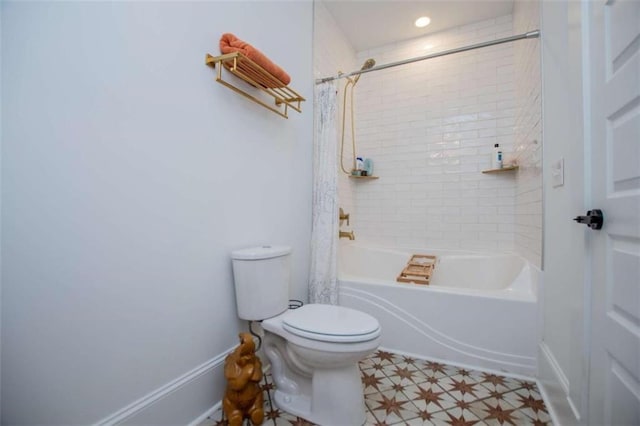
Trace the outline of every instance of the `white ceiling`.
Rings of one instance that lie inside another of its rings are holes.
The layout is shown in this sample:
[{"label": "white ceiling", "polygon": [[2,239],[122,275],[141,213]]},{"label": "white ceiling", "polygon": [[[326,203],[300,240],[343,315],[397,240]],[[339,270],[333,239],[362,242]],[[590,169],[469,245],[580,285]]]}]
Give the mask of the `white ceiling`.
[{"label": "white ceiling", "polygon": [[[513,8],[513,0],[424,0],[420,1],[390,0],[365,1],[355,0],[324,0],[324,3],[356,51],[360,51],[398,41],[412,38],[444,30],[449,28],[509,14]],[[414,24],[415,20],[422,16],[430,16],[431,24],[424,28],[417,28]]]}]

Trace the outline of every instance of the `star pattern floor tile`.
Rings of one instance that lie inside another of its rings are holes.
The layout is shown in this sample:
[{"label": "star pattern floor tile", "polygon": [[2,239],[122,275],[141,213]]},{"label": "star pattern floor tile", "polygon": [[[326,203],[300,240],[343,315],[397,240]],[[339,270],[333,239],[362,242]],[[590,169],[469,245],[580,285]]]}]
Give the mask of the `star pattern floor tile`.
[{"label": "star pattern floor tile", "polygon": [[[494,426],[517,426],[524,425],[543,426],[552,424],[548,411],[535,382],[515,379],[481,371],[466,369],[437,362],[418,359],[386,351],[379,350],[360,362],[360,366],[366,409],[366,426],[425,425],[462,426],[486,425]],[[263,424],[269,426],[314,426],[311,422],[278,409],[272,399],[274,385],[270,374],[266,374],[262,383],[265,405],[265,420]],[[198,426],[228,426],[223,414],[219,412]],[[327,425],[332,426],[352,426],[348,425]]]}]

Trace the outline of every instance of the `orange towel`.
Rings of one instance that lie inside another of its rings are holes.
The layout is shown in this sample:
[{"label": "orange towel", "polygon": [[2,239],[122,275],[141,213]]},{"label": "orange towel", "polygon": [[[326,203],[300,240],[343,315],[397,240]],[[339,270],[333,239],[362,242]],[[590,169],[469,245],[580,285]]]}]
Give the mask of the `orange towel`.
[{"label": "orange towel", "polygon": [[281,68],[270,60],[264,54],[254,47],[247,43],[239,39],[234,35],[230,33],[224,33],[220,40],[220,49],[222,54],[237,52],[241,53],[263,68],[271,74],[285,86],[289,84],[291,80],[290,76]]}]

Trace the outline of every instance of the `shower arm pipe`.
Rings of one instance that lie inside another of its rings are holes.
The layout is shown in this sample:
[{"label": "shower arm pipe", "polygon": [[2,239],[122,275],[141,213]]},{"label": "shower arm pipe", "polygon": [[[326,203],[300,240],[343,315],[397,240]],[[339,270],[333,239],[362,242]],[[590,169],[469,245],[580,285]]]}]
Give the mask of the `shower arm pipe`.
[{"label": "shower arm pipe", "polygon": [[486,47],[507,43],[519,40],[527,39],[540,38],[540,30],[535,30],[526,33],[475,44],[463,47],[447,50],[419,57],[412,58],[400,61],[384,64],[367,69],[354,71],[347,74],[341,74],[334,76],[317,79],[315,84],[320,84],[326,82],[343,78],[346,78],[361,74],[385,69],[430,59],[449,55]]}]

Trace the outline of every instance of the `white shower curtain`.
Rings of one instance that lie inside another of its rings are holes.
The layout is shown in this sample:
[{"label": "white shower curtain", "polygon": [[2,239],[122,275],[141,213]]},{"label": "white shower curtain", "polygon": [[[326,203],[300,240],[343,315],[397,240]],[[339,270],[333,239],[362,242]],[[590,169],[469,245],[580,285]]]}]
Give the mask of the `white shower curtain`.
[{"label": "white shower curtain", "polygon": [[337,192],[337,138],[336,115],[336,94],[337,87],[335,81],[320,84],[315,86],[315,132],[313,156],[313,180],[311,257],[309,291],[309,298],[311,303],[320,303],[336,305],[338,301],[337,268],[337,244],[339,228],[338,219]]}]

